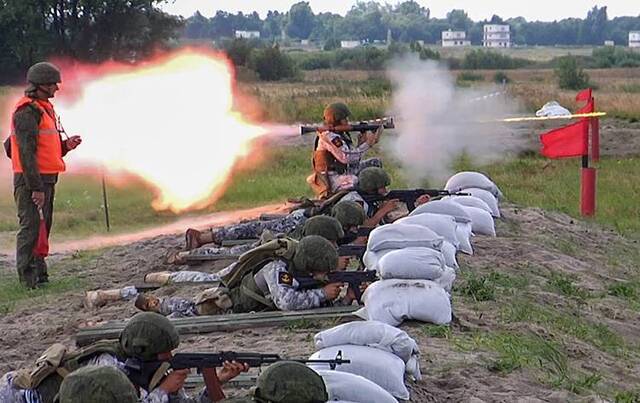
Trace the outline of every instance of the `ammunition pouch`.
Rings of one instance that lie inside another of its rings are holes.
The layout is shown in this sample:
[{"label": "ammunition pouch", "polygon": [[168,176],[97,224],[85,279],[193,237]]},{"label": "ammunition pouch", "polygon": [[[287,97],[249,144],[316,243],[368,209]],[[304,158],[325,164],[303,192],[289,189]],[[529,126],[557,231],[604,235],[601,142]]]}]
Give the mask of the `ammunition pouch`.
[{"label": "ammunition pouch", "polygon": [[18,370],[13,380],[14,385],[21,389],[33,389],[38,387],[46,378],[55,373],[57,373],[63,378],[68,374],[67,370],[61,366],[65,354],[68,349],[62,344],[56,343],[51,346],[36,360],[33,368]]}]

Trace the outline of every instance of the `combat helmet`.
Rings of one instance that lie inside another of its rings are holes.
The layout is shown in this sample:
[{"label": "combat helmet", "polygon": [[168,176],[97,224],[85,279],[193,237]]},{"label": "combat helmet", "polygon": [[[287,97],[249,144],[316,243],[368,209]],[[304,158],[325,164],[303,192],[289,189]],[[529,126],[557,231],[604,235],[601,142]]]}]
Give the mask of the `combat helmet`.
[{"label": "combat helmet", "polygon": [[352,115],[346,104],[340,102],[336,102],[330,104],[326,106],[323,112],[323,116],[326,123],[330,125],[334,125],[338,123],[343,119],[345,119]]},{"label": "combat helmet", "polygon": [[389,186],[391,182],[390,178],[386,171],[381,168],[377,167],[369,167],[364,169],[359,173],[358,178],[358,189],[366,193],[377,193],[378,189],[384,187]]},{"label": "combat helmet", "polygon": [[140,359],[144,361],[150,361],[156,359],[159,353],[167,352],[176,348],[179,344],[179,336],[173,324],[165,317],[159,314],[152,312],[143,312],[135,315],[129,320],[120,335],[120,344],[123,350],[128,356]]},{"label": "combat helmet", "polygon": [[257,381],[256,388],[254,392],[254,398],[257,402],[264,403],[323,403],[327,401],[329,397],[322,377],[310,368],[301,363],[289,361],[283,361],[272,364],[262,372]]},{"label": "combat helmet", "polygon": [[328,272],[335,269],[338,263],[338,254],[336,248],[326,239],[318,235],[305,236],[298,244],[293,259],[293,270],[295,274],[309,275],[313,272]]},{"label": "combat helmet", "polygon": [[138,402],[138,398],[135,387],[123,372],[115,367],[105,366],[87,366],[79,369],[66,376],[62,382],[57,396],[55,401],[61,403],[85,403],[89,398],[91,402],[100,403],[134,403]]},{"label": "combat helmet", "polygon": [[57,83],[61,83],[61,73],[59,68],[53,64],[48,62],[40,62],[35,64],[28,69],[26,78],[29,83],[36,85],[40,85]]},{"label": "combat helmet", "polygon": [[303,237],[311,235],[318,235],[332,242],[336,242],[340,239],[344,237],[344,231],[342,225],[336,218],[323,215],[319,215],[310,218],[305,222],[302,233]]},{"label": "combat helmet", "polygon": [[332,216],[340,222],[343,228],[347,228],[362,225],[366,217],[365,211],[361,205],[354,201],[342,200],[334,205],[331,212]]}]

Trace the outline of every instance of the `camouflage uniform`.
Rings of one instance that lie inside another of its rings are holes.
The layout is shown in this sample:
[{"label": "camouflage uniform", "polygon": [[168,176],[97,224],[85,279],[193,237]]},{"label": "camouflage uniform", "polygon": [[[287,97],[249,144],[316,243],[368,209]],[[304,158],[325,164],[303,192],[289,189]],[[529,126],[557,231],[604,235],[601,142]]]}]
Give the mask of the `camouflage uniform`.
[{"label": "camouflage uniform", "polygon": [[304,210],[300,209],[296,210],[284,217],[271,220],[258,220],[246,222],[231,226],[212,229],[213,238],[218,244],[225,240],[234,240],[259,238],[264,231],[267,230],[275,234],[287,234],[305,222],[307,218],[304,214]]},{"label": "camouflage uniform", "polygon": [[[298,282],[290,274],[287,263],[282,260],[276,260],[267,264],[254,275],[254,281],[265,297],[271,301],[277,309],[285,311],[310,309],[328,305],[326,296],[321,288],[300,291]],[[161,299],[160,312],[164,316],[179,317],[194,316],[198,315],[197,305],[193,299],[175,297]],[[203,275],[207,273],[191,272],[196,279],[197,273]]]},{"label": "camouflage uniform", "polygon": [[[44,403],[36,390],[28,389],[19,389],[12,384],[15,373],[11,371],[0,378],[0,402],[5,403]],[[196,398],[191,398],[185,393],[184,389],[175,394],[170,396],[159,388],[155,388],[152,392],[148,393],[142,389],[140,402],[145,403],[192,403],[201,402],[200,397]],[[87,361],[85,365],[116,367],[126,373],[125,365],[115,357],[109,354],[102,354]],[[200,391],[200,396],[204,393]]]},{"label": "camouflage uniform", "polygon": [[331,171],[327,171],[331,187],[331,191],[336,192],[342,190],[354,189],[357,186],[358,180],[357,174],[363,169],[374,166],[381,167],[383,162],[378,158],[373,158],[362,160],[363,155],[370,149],[370,145],[365,142],[356,147],[353,146],[348,134],[341,134],[327,131],[319,133],[317,150],[322,151],[327,151],[338,161],[346,165],[346,171],[342,173]]}]

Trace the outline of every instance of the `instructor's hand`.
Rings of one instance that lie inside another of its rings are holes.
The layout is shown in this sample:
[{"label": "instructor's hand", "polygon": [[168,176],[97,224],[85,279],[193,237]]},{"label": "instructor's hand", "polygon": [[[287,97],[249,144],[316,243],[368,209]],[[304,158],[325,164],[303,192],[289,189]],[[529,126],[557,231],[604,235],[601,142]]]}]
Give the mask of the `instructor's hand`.
[{"label": "instructor's hand", "polygon": [[33,201],[39,208],[43,208],[44,206],[45,197],[45,193],[40,191],[33,191],[31,196]]},{"label": "instructor's hand", "polygon": [[179,391],[183,387],[187,377],[190,371],[189,369],[182,369],[173,371],[168,375],[164,379],[158,387],[167,394],[173,394]]},{"label": "instructor's hand", "polygon": [[327,300],[332,301],[337,298],[341,291],[343,284],[341,283],[331,283],[323,287],[323,290],[326,296]]},{"label": "instructor's hand", "polygon": [[81,144],[82,140],[83,139],[79,136],[76,135],[72,136],[66,140],[66,145],[68,150],[72,150],[76,148],[77,146]]}]

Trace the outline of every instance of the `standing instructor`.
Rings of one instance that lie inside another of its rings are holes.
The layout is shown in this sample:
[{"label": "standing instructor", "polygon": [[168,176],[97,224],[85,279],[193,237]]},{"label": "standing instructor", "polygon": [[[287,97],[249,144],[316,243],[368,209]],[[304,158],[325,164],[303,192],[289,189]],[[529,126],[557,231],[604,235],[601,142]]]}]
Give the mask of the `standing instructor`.
[{"label": "standing instructor", "polygon": [[48,282],[47,266],[44,258],[35,256],[33,251],[37,241],[40,220],[39,209],[42,209],[48,234],[51,229],[55,186],[59,173],[66,171],[63,159],[67,152],[76,148],[81,142],[80,136],[73,136],[63,140],[60,133],[64,133],[52,105],[49,101],[59,89],[61,78],[60,70],[52,63],[42,62],[34,65],[27,72],[28,86],[25,91],[25,96],[21,98],[15,106],[12,118],[12,129],[10,140],[12,164],[14,175],[14,194],[19,220],[19,229],[17,235],[16,263],[20,282],[28,288],[34,288]]}]

